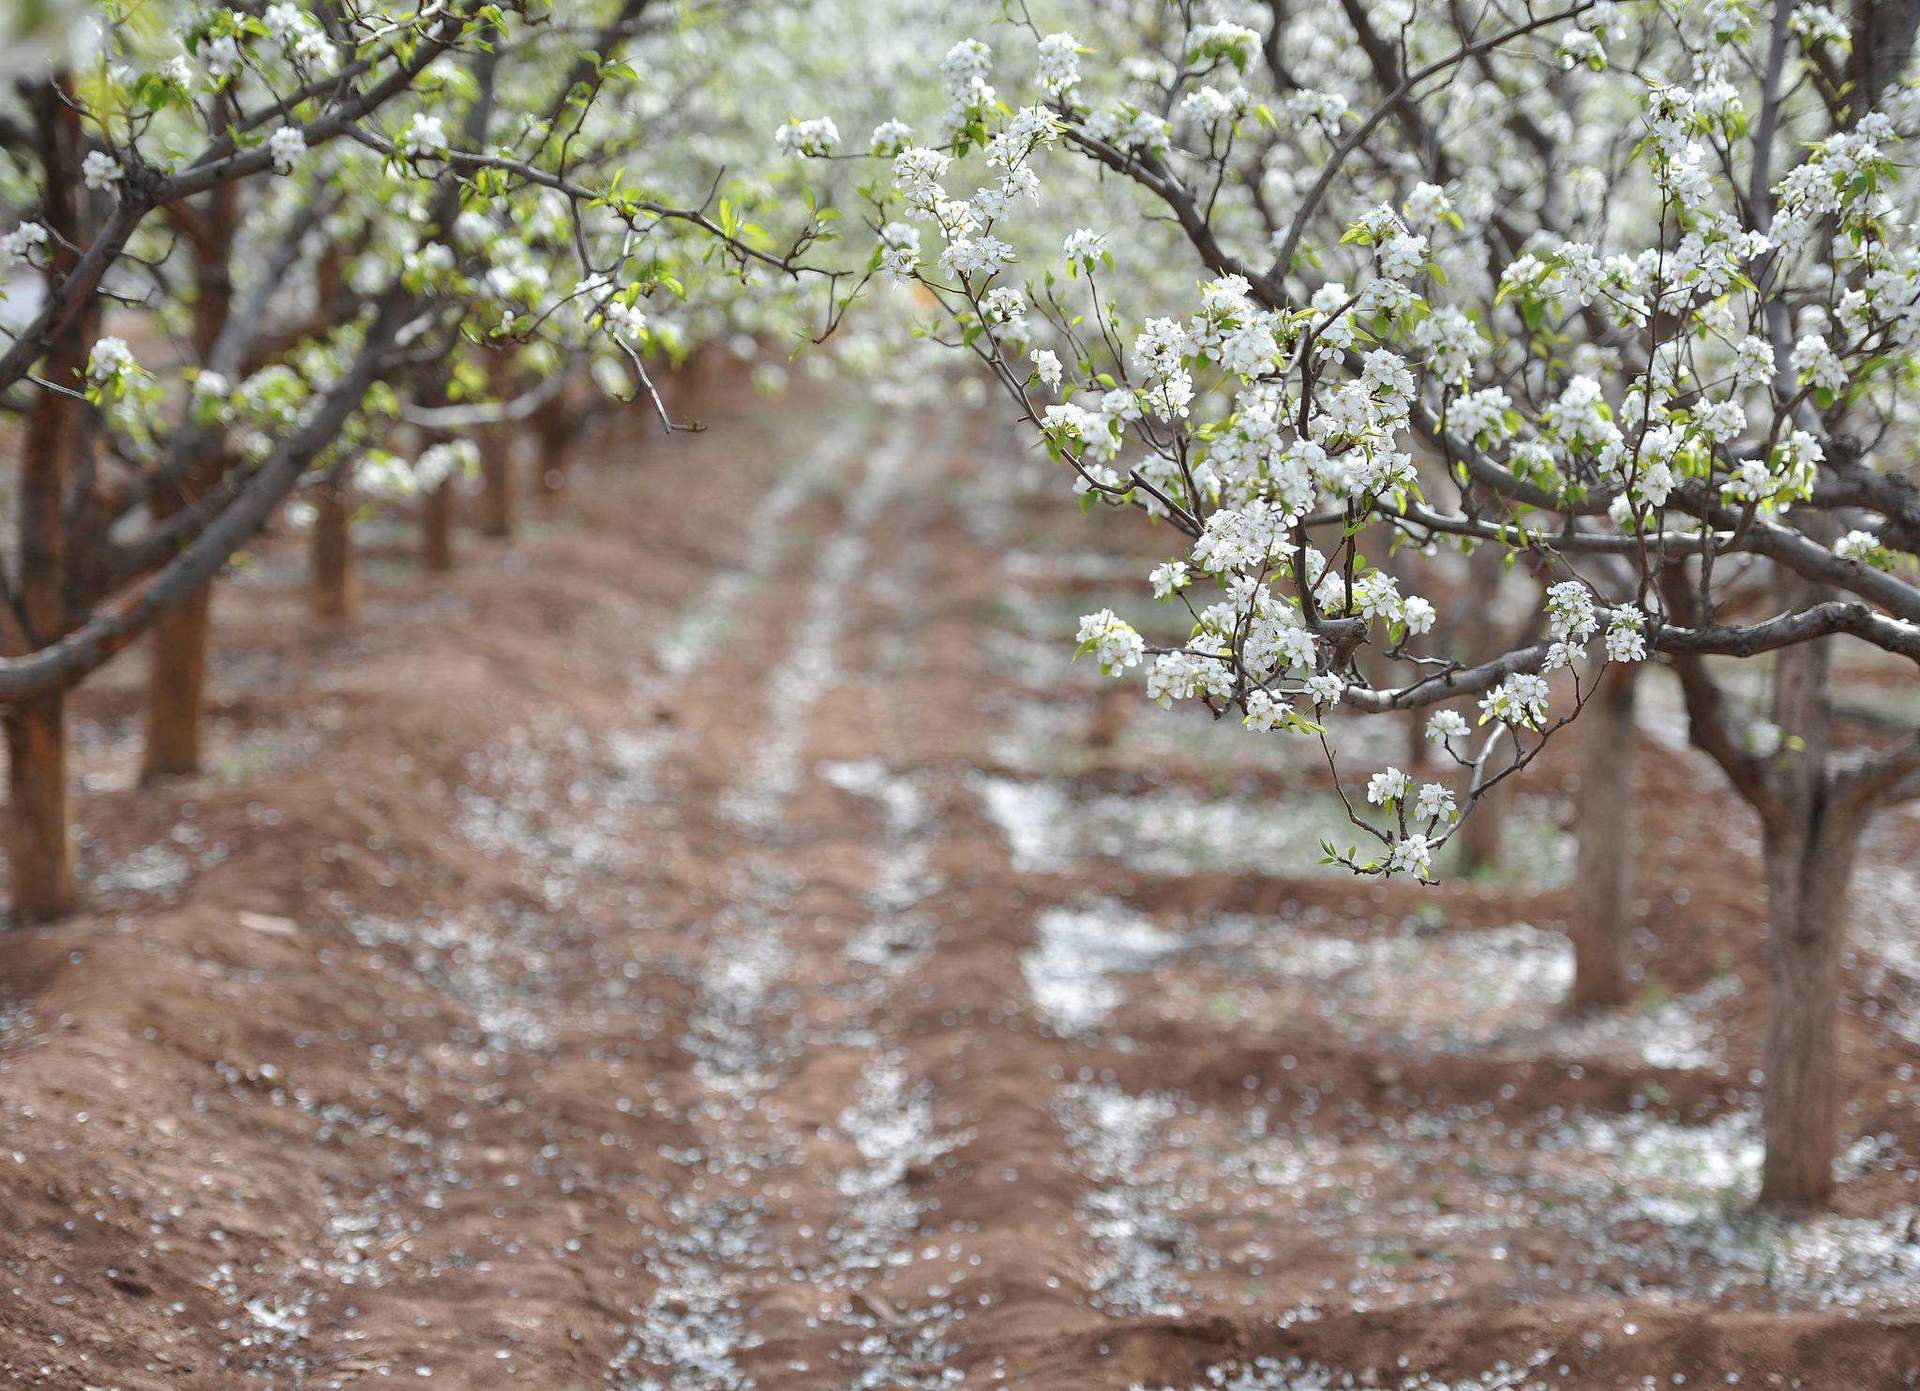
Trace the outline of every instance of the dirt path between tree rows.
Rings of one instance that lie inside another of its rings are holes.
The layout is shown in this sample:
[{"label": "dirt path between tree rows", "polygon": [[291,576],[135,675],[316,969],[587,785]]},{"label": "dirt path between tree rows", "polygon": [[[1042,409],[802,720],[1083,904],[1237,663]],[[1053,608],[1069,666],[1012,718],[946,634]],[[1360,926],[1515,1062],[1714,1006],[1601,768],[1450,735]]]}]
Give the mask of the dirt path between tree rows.
[{"label": "dirt path between tree rows", "polygon": [[[1888,913],[1867,914],[1849,970],[1847,1176],[1836,1212],[1798,1227],[1750,1216],[1762,969],[1746,829],[1684,756],[1645,758],[1643,1003],[1614,1017],[1564,1018],[1568,757],[1541,772],[1513,807],[1516,853],[1494,876],[1433,894],[1319,874],[1308,849],[1329,808],[1307,765],[1217,728],[1118,705],[1069,654],[1073,615],[1129,595],[1162,537],[1078,515],[988,426],[800,394],[687,441],[620,436],[568,502],[508,549],[471,543],[461,574],[432,583],[370,541],[368,611],[340,628],[304,619],[296,546],[271,544],[220,593],[215,767],[189,784],[134,791],[138,671],[130,664],[85,697],[78,755],[92,912],[75,923],[10,937],[0,989],[0,1380],[47,1387],[352,1387],[390,1382],[708,1391],[916,1387],[1913,1386],[1920,1374],[1919,944]],[[1915,863],[1920,829],[1901,818],[1875,844],[1886,866]],[[1705,826],[1729,858],[1700,863]]]}]

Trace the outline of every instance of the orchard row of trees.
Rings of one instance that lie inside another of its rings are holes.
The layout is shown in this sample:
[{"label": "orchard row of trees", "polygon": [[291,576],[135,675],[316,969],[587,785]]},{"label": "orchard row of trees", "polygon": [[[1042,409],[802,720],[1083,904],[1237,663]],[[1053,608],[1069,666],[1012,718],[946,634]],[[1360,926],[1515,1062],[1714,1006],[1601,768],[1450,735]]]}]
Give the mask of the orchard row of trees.
[{"label": "orchard row of trees", "polygon": [[[1080,647],[1115,676],[1139,668],[1156,702],[1196,702],[1267,737],[1318,740],[1342,787],[1351,827],[1319,852],[1359,874],[1431,877],[1434,853],[1473,823],[1476,807],[1591,704],[1629,729],[1631,668],[1659,658],[1679,676],[1692,739],[1759,814],[1770,919],[1772,1015],[1765,1079],[1764,1203],[1817,1204],[1831,1192],[1836,1133],[1838,965],[1852,865],[1867,821],[1920,791],[1920,738],[1837,743],[1828,688],[1839,636],[1920,662],[1919,497],[1911,482],[1920,301],[1909,67],[1920,6],[1867,0],[1842,14],[1816,3],[1721,0],[1635,4],[1153,3],[1050,7],[1010,0],[1007,25],[945,54],[941,116],[874,134],[891,168],[862,187],[882,267],[933,304],[921,331],[979,362],[1087,503],[1144,509],[1177,539],[1147,582],[1193,625],[1183,644],[1157,647],[1110,609],[1082,620]],[[1444,550],[1497,558],[1537,580],[1546,632],[1501,651],[1475,650],[1485,623],[1454,622],[1416,589],[1426,557]],[[1452,775],[1423,782],[1396,766],[1347,782],[1329,732],[1340,719],[1427,710],[1425,732]],[[1575,892],[1620,915],[1626,860],[1621,836],[1596,836]],[[1745,709],[1718,658],[1767,660],[1771,708]],[[831,155],[837,130],[821,118],[794,124],[796,154]],[[1620,779],[1603,779],[1597,815],[1626,815]],[[1588,975],[1619,959],[1612,949],[1584,954]],[[1701,855],[1726,853],[1703,826]]]},{"label": "orchard row of trees", "polygon": [[[199,768],[211,589],[222,569],[290,500],[313,521],[317,608],[338,615],[351,603],[347,527],[356,509],[411,496],[423,516],[428,563],[448,564],[454,492],[470,470],[485,474],[485,529],[509,528],[508,431],[526,425],[551,470],[581,416],[585,382],[664,414],[650,372],[725,331],[730,308],[754,292],[761,326],[794,312],[829,222],[795,199],[779,234],[752,220],[774,186],[729,180],[727,131],[745,132],[722,82],[724,46],[750,34],[695,21],[668,0],[498,4],[453,0],[396,7],[349,0],[219,6],[115,2],[42,8],[0,98],[1,399],[18,443],[6,505],[13,535],[0,580],[0,687],[8,749],[8,847],[15,920],[56,918],[75,906],[66,775],[68,695],[113,655],[151,633],[145,771],[158,778]],[[752,148],[772,154],[756,118]]]}]

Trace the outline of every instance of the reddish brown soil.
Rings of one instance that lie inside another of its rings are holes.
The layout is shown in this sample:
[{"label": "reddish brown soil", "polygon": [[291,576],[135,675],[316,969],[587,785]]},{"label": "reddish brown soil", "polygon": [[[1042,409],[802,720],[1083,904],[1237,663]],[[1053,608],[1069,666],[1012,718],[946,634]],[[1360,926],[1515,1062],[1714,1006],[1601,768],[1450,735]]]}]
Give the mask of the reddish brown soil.
[{"label": "reddish brown soil", "polygon": [[[996,501],[990,483],[1031,470],[987,429],[802,398],[766,405],[690,442],[635,431],[600,440],[569,501],[507,547],[466,539],[458,575],[426,580],[374,525],[364,613],[341,627],[306,619],[296,543],[275,542],[219,594],[213,770],[190,783],[135,790],[139,666],[130,660],[85,691],[77,763],[90,911],[69,923],[8,937],[0,982],[0,1381],[50,1387],[353,1387],[398,1377],[460,1387],[1397,1386],[1416,1376],[1481,1385],[1906,1387],[1920,1378],[1916,980],[1899,952],[1855,955],[1845,1025],[1850,1165],[1834,1214],[1802,1229],[1742,1215],[1750,1121],[1765,995],[1751,826],[1711,775],[1650,737],[1642,760],[1645,1003],[1609,1022],[1564,1022],[1538,990],[1501,991],[1502,973],[1553,969],[1568,893],[1523,872],[1432,892],[1309,874],[1307,847],[1265,863],[1171,866],[1116,843],[1018,869],[982,779],[1055,789],[1075,816],[1107,794],[1280,807],[1312,786],[1305,768],[1220,747],[1151,710],[1119,715],[1030,616],[1110,601],[1066,564],[1100,541],[1147,556],[1159,538],[1075,515],[1050,490]],[[1038,952],[1050,909],[1092,915],[1093,1017],[1064,1020],[1033,993],[1083,957]],[[1574,746],[1536,772],[1515,821],[1562,817]],[[1903,819],[1879,836],[1866,877],[1913,860],[1920,835]],[[1143,952],[1112,965],[1099,923],[1146,923]],[[1059,664],[1019,672],[1015,648]],[[1664,1057],[1678,1030],[1698,1057]]]}]

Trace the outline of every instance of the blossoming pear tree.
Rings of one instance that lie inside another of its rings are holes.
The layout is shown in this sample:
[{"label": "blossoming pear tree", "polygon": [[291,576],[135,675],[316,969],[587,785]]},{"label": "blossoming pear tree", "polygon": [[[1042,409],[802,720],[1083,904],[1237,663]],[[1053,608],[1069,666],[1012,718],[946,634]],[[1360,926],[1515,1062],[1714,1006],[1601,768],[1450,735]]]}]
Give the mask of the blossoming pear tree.
[{"label": "blossoming pear tree", "polygon": [[[9,513],[18,537],[0,580],[0,699],[7,731],[12,908],[18,920],[59,916],[75,902],[67,832],[65,694],[156,624],[169,624],[154,654],[149,770],[178,771],[195,763],[207,584],[301,486],[360,475],[433,493],[464,463],[460,435],[482,421],[515,419],[542,398],[538,380],[511,400],[487,390],[480,354],[513,352],[541,378],[581,354],[619,363],[621,394],[654,402],[647,360],[660,346],[644,308],[701,282],[793,285],[831,226],[806,206],[757,223],[757,207],[708,180],[674,201],[673,142],[653,151],[614,107],[640,75],[619,53],[633,43],[679,44],[700,24],[653,0],[314,6],[290,0],[226,8],[116,1],[87,8],[85,43],[67,42],[0,96],[0,141],[19,177],[0,184],[0,273],[15,310],[0,346],[0,391],[25,422]],[[411,461],[385,453],[406,423],[430,433]]]},{"label": "blossoming pear tree", "polygon": [[[1920,662],[1920,497],[1910,483],[1920,298],[1910,155],[1913,7],[1859,6],[1848,18],[1810,2],[1381,4],[1063,7],[1044,15],[1016,0],[994,42],[1017,68],[1003,98],[987,42],[963,40],[942,62],[945,111],[933,128],[887,136],[888,176],[869,189],[877,264],[938,306],[923,332],[975,357],[1087,504],[1141,509],[1178,538],[1144,582],[1191,625],[1183,642],[1156,646],[1112,609],[1082,619],[1079,646],[1113,676],[1142,672],[1149,697],[1233,716],[1261,738],[1317,741],[1340,786],[1350,825],[1320,853],[1357,874],[1422,878],[1489,789],[1522,771],[1622,667],[1660,658],[1679,675],[1693,739],[1760,814],[1771,917],[1772,1020],[1766,1056],[1764,1203],[1819,1203],[1831,1191],[1840,1089],[1834,1045],[1838,960],[1853,853],[1870,816],[1920,792],[1920,739],[1839,748],[1829,731],[1827,673],[1838,638]],[[1540,581],[1546,632],[1498,655],[1459,655],[1433,601],[1404,583],[1392,554],[1363,554],[1363,532],[1414,550],[1494,548]],[[1329,731],[1340,719],[1420,710],[1446,776],[1340,769]],[[1724,658],[1770,661],[1772,712],[1759,720],[1731,695]],[[803,157],[829,143],[822,117],[788,126],[782,144]]]}]

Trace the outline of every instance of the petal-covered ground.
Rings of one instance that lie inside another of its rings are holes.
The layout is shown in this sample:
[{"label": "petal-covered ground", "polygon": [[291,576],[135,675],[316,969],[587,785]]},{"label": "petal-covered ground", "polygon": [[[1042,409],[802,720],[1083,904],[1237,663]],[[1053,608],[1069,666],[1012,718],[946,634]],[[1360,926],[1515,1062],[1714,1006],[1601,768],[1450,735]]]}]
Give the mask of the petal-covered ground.
[{"label": "petal-covered ground", "polygon": [[[0,1378],[43,1387],[355,1387],[401,1379],[462,1387],[762,1388],[1898,1387],[1920,1375],[1919,822],[1894,816],[1875,831],[1846,978],[1846,1177],[1833,1213],[1793,1226],[1752,1214],[1764,973],[1750,825],[1685,749],[1658,690],[1645,715],[1639,1005],[1611,1016],[1567,1017],[1572,744],[1517,789],[1503,863],[1438,893],[1322,872],[1314,844],[1338,813],[1311,761],[1236,730],[1160,714],[1068,661],[1077,614],[1125,598],[1164,538],[1129,523],[1080,518],[1029,457],[988,427],[800,395],[672,442],[636,429],[605,441],[568,502],[508,548],[471,541],[459,575],[428,581],[371,525],[366,611],[344,627],[306,619],[297,545],[271,544],[220,593],[213,768],[196,781],[136,791],[138,664],[127,662],[82,699],[78,759],[90,914],[8,939],[0,1001]],[[1406,747],[1401,727],[1380,725],[1360,758]]]}]

